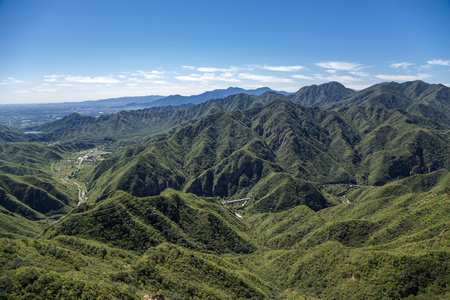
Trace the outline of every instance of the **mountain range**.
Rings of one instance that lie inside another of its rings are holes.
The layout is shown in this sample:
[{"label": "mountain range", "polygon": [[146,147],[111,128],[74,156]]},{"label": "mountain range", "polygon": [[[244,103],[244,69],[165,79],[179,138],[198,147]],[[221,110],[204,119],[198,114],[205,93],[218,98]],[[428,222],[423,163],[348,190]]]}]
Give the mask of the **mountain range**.
[{"label": "mountain range", "polygon": [[[450,88],[417,81],[403,83],[382,83],[360,91],[353,91],[336,82],[306,87],[288,95],[270,91],[257,95],[240,93],[199,103],[153,107],[97,117],[72,114],[53,122],[30,128],[45,133],[26,135],[13,128],[2,127],[0,150],[0,273],[0,298],[95,298],[142,299],[145,294],[161,293],[168,299],[427,299],[444,299],[449,296],[450,186]],[[68,177],[57,177],[56,164],[100,145],[107,145],[113,156],[71,173],[71,185]],[[81,186],[86,187],[88,202],[80,201]],[[239,198],[239,203],[221,203]]]},{"label": "mountain range", "polygon": [[224,98],[232,95],[244,93],[248,95],[260,95],[266,92],[274,92],[278,93],[282,95],[289,95],[289,93],[277,91],[275,91],[267,87],[265,87],[249,90],[244,89],[236,87],[230,87],[226,89],[218,89],[211,91],[205,92],[201,94],[197,95],[189,96],[173,95],[145,103],[132,103],[126,104],[127,108],[133,107],[134,108],[142,108],[164,106],[175,106],[192,103],[193,104],[199,104],[209,100],[216,99]]}]

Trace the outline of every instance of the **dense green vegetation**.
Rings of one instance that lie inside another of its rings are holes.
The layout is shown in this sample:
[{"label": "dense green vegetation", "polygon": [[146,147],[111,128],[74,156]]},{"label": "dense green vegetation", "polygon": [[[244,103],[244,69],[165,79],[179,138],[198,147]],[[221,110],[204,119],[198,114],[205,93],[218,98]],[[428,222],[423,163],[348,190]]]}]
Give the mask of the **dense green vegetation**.
[{"label": "dense green vegetation", "polygon": [[[423,175],[416,175],[379,188],[351,188],[346,195],[352,203],[338,205],[316,212],[304,205],[276,213],[258,213],[240,219],[232,215],[229,210],[210,198],[202,198],[170,190],[159,196],[143,198],[132,197],[122,192],[96,204],[84,204],[65,218],[47,229],[43,240],[3,239],[0,256],[4,266],[1,281],[3,291],[14,298],[21,298],[26,296],[79,298],[84,297],[105,297],[139,299],[145,294],[161,292],[169,299],[207,298],[212,299],[296,299],[305,295],[310,299],[342,299],[381,298],[442,299],[449,296],[449,245],[450,173],[445,170]],[[425,187],[417,189],[420,181]]]},{"label": "dense green vegetation", "polygon": [[34,237],[40,233],[45,226],[71,211],[78,203],[77,189],[54,176],[51,166],[55,161],[62,159],[65,154],[87,148],[93,144],[79,143],[60,145],[43,145],[36,143],[9,143],[0,145],[0,237],[14,237],[21,236]]},{"label": "dense green vegetation", "polygon": [[391,109],[401,109],[409,113],[414,115],[426,117],[446,124],[450,124],[450,105],[449,101],[450,95],[450,89],[442,84],[428,84],[422,81],[414,81],[400,84],[395,82],[377,84],[352,95],[341,101],[336,103],[329,103],[328,107],[348,106],[359,105],[373,105]]},{"label": "dense green vegetation", "polygon": [[[171,136],[151,143],[130,148],[114,159],[102,161],[85,180],[91,182],[90,196],[92,200],[103,199],[118,189],[139,197],[158,194],[168,187],[200,195],[227,198],[243,197],[249,194],[257,196],[261,203],[252,207],[258,211],[281,210],[305,203],[316,210],[329,206],[314,184],[305,181],[320,183],[361,183],[371,185],[381,185],[393,180],[420,173],[426,173],[443,168],[450,169],[449,136],[445,126],[396,110],[390,110],[372,106],[344,108],[333,111],[298,106],[285,100],[277,99],[262,107],[258,107],[245,111],[217,112],[181,129]],[[291,197],[282,204],[276,203],[277,199]]]},{"label": "dense green vegetation", "polygon": [[[145,294],[161,293],[168,299],[349,299],[450,299],[450,129],[447,121],[448,89],[442,86],[415,82],[405,84],[386,83],[358,92],[351,91],[336,83],[307,87],[283,99],[273,91],[257,96],[240,94],[195,105],[154,108],[96,118],[72,115],[39,128],[47,133],[32,138],[46,142],[61,141],[46,145],[36,142],[0,143],[0,299],[50,298],[79,299],[142,299]],[[247,197],[251,199],[226,206],[220,202]],[[87,158],[95,153],[107,153],[110,159]],[[86,188],[89,201],[80,197]],[[336,108],[327,110],[316,106]]]}]

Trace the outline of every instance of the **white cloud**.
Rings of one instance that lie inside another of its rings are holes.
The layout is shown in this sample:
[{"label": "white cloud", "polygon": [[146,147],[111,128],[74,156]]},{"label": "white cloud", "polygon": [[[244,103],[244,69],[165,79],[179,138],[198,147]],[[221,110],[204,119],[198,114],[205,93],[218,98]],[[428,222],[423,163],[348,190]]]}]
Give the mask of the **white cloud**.
[{"label": "white cloud", "polygon": [[182,66],[183,69],[195,70],[197,68],[194,66]]},{"label": "white cloud", "polygon": [[236,82],[240,82],[240,80],[236,78],[233,77],[234,74],[230,73],[225,73],[218,76],[217,76],[213,73],[209,73],[197,74],[192,74],[188,75],[180,76],[173,77],[181,81],[203,82],[210,81],[215,81]]},{"label": "white cloud", "polygon": [[67,83],[58,83],[57,86],[64,87],[72,87],[81,86],[79,85]]},{"label": "white cloud", "polygon": [[393,68],[399,68],[408,69],[406,68],[415,64],[413,63],[405,62],[401,62],[399,63],[394,63],[390,64],[390,67]]},{"label": "white cloud", "polygon": [[83,83],[119,83],[120,81],[114,78],[110,77],[99,77],[79,76],[73,76],[69,75],[64,78],[64,81],[70,82]]},{"label": "white cloud", "polygon": [[211,73],[218,73],[216,72],[228,73],[230,72],[235,73],[239,71],[239,68],[237,67],[231,66],[227,68],[203,67],[201,67],[195,68],[195,69],[200,72]]},{"label": "white cloud", "polygon": [[433,76],[429,75],[431,74],[421,73],[420,73],[416,75],[390,75],[382,74],[374,76],[376,77],[383,80],[400,81],[408,81],[423,80]]},{"label": "white cloud", "polygon": [[430,61],[427,61],[428,64],[431,65],[449,66],[450,66],[450,60],[442,60],[438,59],[434,59]]},{"label": "white cloud", "polygon": [[153,81],[153,83],[157,84],[166,85],[164,84],[169,84],[169,82],[162,80],[156,80],[158,81]]},{"label": "white cloud", "polygon": [[132,81],[138,83],[142,83],[146,82],[146,81],[140,78],[132,77],[127,78],[128,81]]},{"label": "white cloud", "polygon": [[339,70],[328,69],[330,70],[326,70],[326,72],[333,74],[337,73],[338,71]]},{"label": "white cloud", "polygon": [[336,81],[342,83],[349,83],[361,81],[361,79],[346,75],[341,76],[337,75],[332,75],[334,76],[329,76],[324,78],[330,81]]},{"label": "white cloud", "polygon": [[237,76],[242,79],[246,79],[263,82],[264,83],[287,83],[292,82],[294,81],[290,78],[285,78],[272,76],[260,75],[253,74],[247,73],[241,73]]},{"label": "white cloud", "polygon": [[44,75],[44,81],[47,82],[57,82],[61,81],[61,80],[64,76],[65,75],[60,75],[55,74],[51,75]]},{"label": "white cloud", "polygon": [[291,77],[298,79],[309,80],[313,80],[317,78],[312,77],[299,74],[295,75],[291,75]]},{"label": "white cloud", "polygon": [[226,69],[210,67],[200,67],[196,69],[198,70],[196,71],[208,73],[222,72],[226,72],[228,70]]},{"label": "white cloud", "polygon": [[369,77],[369,74],[365,72],[351,71],[353,72],[349,72],[350,74],[363,77]]},{"label": "white cloud", "polygon": [[336,70],[349,71],[356,71],[365,68],[365,66],[361,64],[345,62],[333,61],[329,61],[331,62],[316,63],[316,65],[323,68]]},{"label": "white cloud", "polygon": [[164,74],[164,72],[156,70],[149,71],[145,71],[139,70],[135,72],[137,73],[133,73],[130,75],[135,76],[140,76],[144,77],[144,78],[149,80],[153,79],[162,78],[162,76],[160,75]]},{"label": "white cloud", "polygon": [[2,80],[1,82],[0,80],[0,85],[12,85],[21,84],[25,83],[25,81],[17,79],[13,77],[7,77],[7,78]]},{"label": "white cloud", "polygon": [[305,68],[302,66],[270,66],[264,65],[264,69],[272,71],[290,72],[292,72],[297,71]]},{"label": "white cloud", "polygon": [[190,74],[192,75],[181,76],[177,76],[173,77],[181,81],[203,81],[202,77],[200,75],[196,74]]},{"label": "white cloud", "polygon": [[98,77],[82,76],[64,75],[60,75],[54,74],[52,75],[44,75],[44,81],[47,82],[53,83],[58,82],[63,83],[61,82],[82,83],[117,83],[121,82],[119,80],[112,77]]}]

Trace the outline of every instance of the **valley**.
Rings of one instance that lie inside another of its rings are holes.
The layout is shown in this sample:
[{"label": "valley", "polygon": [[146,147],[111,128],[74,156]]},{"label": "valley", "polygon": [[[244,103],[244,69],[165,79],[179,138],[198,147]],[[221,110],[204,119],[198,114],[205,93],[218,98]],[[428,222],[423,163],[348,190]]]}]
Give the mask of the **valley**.
[{"label": "valley", "polygon": [[234,94],[197,103],[151,107],[95,117],[75,113],[28,129],[44,133],[27,135],[14,127],[0,127],[0,299],[41,298],[88,299],[98,298],[137,299],[158,293],[169,299],[442,299],[450,297],[450,88],[415,81],[403,83],[383,83],[355,92],[336,82],[305,87],[292,94],[265,91],[259,94]]}]

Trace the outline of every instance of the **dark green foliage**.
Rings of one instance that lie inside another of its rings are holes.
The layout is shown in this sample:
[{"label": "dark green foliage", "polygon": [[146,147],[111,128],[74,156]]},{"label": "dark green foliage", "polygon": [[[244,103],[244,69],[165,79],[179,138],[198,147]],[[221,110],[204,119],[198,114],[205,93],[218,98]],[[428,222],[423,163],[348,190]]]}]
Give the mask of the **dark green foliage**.
[{"label": "dark green foliage", "polygon": [[330,205],[329,204],[315,184],[298,179],[286,173],[273,173],[254,186],[254,188],[249,192],[256,198],[256,202],[250,206],[250,211],[266,212],[269,211],[280,211],[292,208],[301,205],[305,205],[316,211],[317,211]]},{"label": "dark green foliage", "polygon": [[76,204],[78,200],[76,189],[53,177],[50,165],[57,160],[61,159],[64,153],[85,149],[91,145],[85,143],[61,144],[50,146],[46,146],[36,143],[12,143],[10,144],[0,144],[0,207],[2,215],[0,222],[3,224],[0,236],[9,238],[10,234],[28,236],[34,236],[41,231],[44,224],[36,223],[36,228],[32,229],[33,225],[29,221],[43,220],[47,218],[57,218],[69,212]]},{"label": "dark green foliage", "polygon": [[[103,199],[118,189],[139,197],[159,194],[164,188],[172,188],[194,193],[203,196],[217,196],[225,198],[245,197],[251,193],[265,199],[261,202],[260,209],[274,210],[287,209],[299,204],[305,204],[317,210],[328,205],[313,184],[302,183],[302,180],[323,183],[349,182],[378,185],[419,173],[426,173],[443,168],[450,169],[449,141],[447,135],[440,127],[422,118],[413,117],[403,112],[375,107],[362,107],[342,108],[336,111],[327,111],[317,108],[304,108],[278,98],[263,107],[257,107],[248,111],[218,112],[180,130],[170,137],[142,146],[131,148],[115,158],[100,163],[93,171],[88,179],[92,184],[91,199]],[[283,180],[270,180],[276,173],[282,173]],[[269,183],[270,188],[263,188],[265,182]],[[406,122],[412,118],[416,120],[412,123]],[[270,193],[276,197],[267,197]],[[283,203],[276,203],[280,198]]]},{"label": "dark green foliage", "polygon": [[318,85],[307,86],[302,88],[297,92],[286,97],[289,100],[295,103],[299,104],[303,106],[316,106],[320,107],[325,106],[328,104],[333,104],[355,94],[353,90],[346,88],[341,84],[337,82],[331,82],[316,86]]},{"label": "dark green foliage", "polygon": [[188,104],[176,106],[155,107],[133,111],[122,111],[115,114],[102,116],[97,118],[82,116],[78,114],[72,114],[60,120],[39,126],[32,129],[47,132],[32,138],[37,141],[43,141],[47,142],[58,141],[70,142],[77,141],[86,141],[99,143],[106,142],[117,142],[123,144],[134,144],[175,132],[175,130],[192,123],[208,115],[218,111],[243,110],[253,107],[262,105],[281,95],[271,92],[267,92],[259,96],[243,94],[238,94],[227,97],[223,99],[214,99],[201,104],[196,105]]},{"label": "dark green foliage", "polygon": [[45,230],[45,237],[53,237],[59,235],[71,235],[95,240],[122,248],[142,251],[166,241],[193,249],[220,253],[227,252],[247,253],[253,251],[254,247],[240,231],[246,230],[246,226],[237,220],[235,216],[219,203],[210,203],[193,195],[185,194],[171,190],[167,190],[159,196],[144,198],[136,198],[122,192],[117,192],[114,196],[94,205],[82,205],[61,221]]},{"label": "dark green foliage", "polygon": [[[132,143],[168,133],[172,135],[126,149],[114,157],[78,174],[89,187],[89,202],[75,207],[77,190],[54,178],[49,166],[68,152],[93,146],[85,143],[45,146],[35,143],[0,144],[0,237],[0,280],[0,298],[85,298],[142,299],[144,294],[163,293],[167,299],[302,299],[304,294],[309,299],[449,299],[450,172],[449,132],[446,123],[447,88],[416,82],[402,84],[384,84],[355,93],[336,83],[303,89],[291,98],[309,105],[320,106],[341,103],[335,110],[298,106],[269,92],[260,96],[237,95],[207,102],[197,106],[165,107],[94,118],[73,115],[48,126],[49,135],[35,138],[98,141],[115,139],[121,143]],[[240,203],[225,207],[220,201],[255,196],[244,206]],[[356,100],[361,106],[340,106]],[[317,185],[324,183],[347,183],[343,185]],[[54,222],[73,208],[73,212]],[[384,185],[380,187],[367,187],[363,185]]]},{"label": "dark green foliage", "polygon": [[23,142],[27,140],[27,136],[24,134],[18,129],[2,125],[0,125],[0,142],[2,143],[17,142]]},{"label": "dark green foliage", "polygon": [[0,202],[2,206],[12,212],[20,214],[28,218],[33,219],[39,218],[39,214],[49,215],[57,213],[67,213],[69,208],[66,206],[73,207],[76,203],[76,198],[70,194],[75,194],[73,190],[69,189],[63,184],[44,177],[28,176],[0,175]]},{"label": "dark green foliage", "polygon": [[400,109],[414,115],[428,118],[434,121],[438,121],[446,124],[450,124],[450,88],[440,84],[428,84],[422,81],[414,81],[402,83],[388,82],[375,85],[354,94],[339,102],[329,104],[328,107],[352,106],[359,105],[373,105],[391,109]]}]

